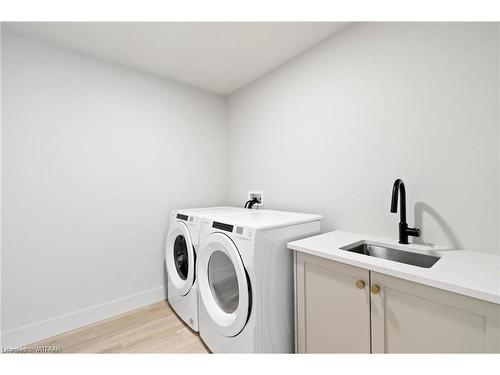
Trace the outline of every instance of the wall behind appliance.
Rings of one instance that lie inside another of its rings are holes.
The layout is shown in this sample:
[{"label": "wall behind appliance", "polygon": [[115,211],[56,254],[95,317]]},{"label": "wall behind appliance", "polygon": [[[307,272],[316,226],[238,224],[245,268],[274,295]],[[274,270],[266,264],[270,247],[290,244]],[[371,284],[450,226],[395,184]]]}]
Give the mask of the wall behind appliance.
[{"label": "wall behind appliance", "polygon": [[2,339],[4,347],[20,345],[123,312],[164,298],[163,246],[170,210],[174,208],[218,205],[225,203],[227,192],[227,170],[224,166],[228,150],[223,97],[204,91],[19,36],[5,31],[2,36],[2,233]]},{"label": "wall behind appliance", "polygon": [[499,253],[499,193],[498,48],[498,26],[492,23],[356,23],[348,26],[328,39],[231,95],[227,99],[230,140],[230,202],[241,205],[250,189],[264,190],[266,207],[324,214],[322,231],[338,229],[397,238],[398,215],[389,213],[391,188],[395,178],[403,178],[407,188],[408,222],[422,228],[422,242]]}]

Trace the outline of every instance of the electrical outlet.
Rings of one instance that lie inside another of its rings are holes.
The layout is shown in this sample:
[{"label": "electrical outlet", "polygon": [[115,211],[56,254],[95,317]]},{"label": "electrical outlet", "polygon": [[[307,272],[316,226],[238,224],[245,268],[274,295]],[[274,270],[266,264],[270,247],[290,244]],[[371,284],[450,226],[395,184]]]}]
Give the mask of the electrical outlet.
[{"label": "electrical outlet", "polygon": [[251,191],[249,192],[248,193],[248,200],[253,200],[251,199],[257,198],[259,201],[259,203],[254,204],[253,208],[254,207],[262,207],[263,205],[263,192],[261,191]]}]

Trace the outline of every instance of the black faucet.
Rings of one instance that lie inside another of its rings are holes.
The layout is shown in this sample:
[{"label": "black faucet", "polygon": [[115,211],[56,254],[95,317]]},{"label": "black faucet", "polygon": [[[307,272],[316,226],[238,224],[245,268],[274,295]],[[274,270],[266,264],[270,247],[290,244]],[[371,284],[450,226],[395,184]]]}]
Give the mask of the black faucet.
[{"label": "black faucet", "polygon": [[420,237],[420,229],[416,228],[409,228],[406,219],[406,192],[404,183],[401,179],[397,179],[394,183],[392,192],[391,207],[390,211],[393,213],[397,212],[398,198],[398,194],[400,191],[400,212],[399,235],[399,244],[408,244],[408,236]]}]

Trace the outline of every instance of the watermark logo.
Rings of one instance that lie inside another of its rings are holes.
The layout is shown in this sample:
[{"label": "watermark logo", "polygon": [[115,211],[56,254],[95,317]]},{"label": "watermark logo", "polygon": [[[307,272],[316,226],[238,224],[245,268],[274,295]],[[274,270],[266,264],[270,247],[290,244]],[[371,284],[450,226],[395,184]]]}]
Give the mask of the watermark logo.
[{"label": "watermark logo", "polygon": [[52,346],[27,346],[19,348],[16,348],[2,347],[1,350],[2,353],[61,353],[63,348],[59,345],[54,345]]}]

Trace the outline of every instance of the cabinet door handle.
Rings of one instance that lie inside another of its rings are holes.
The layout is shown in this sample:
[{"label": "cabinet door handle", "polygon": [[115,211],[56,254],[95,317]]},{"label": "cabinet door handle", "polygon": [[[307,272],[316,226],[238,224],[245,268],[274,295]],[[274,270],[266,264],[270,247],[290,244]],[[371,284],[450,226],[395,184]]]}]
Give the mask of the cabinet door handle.
[{"label": "cabinet door handle", "polygon": [[359,289],[363,289],[365,286],[366,285],[364,281],[362,280],[357,280],[356,283],[356,287]]},{"label": "cabinet door handle", "polygon": [[378,294],[380,291],[380,287],[378,285],[374,284],[373,284],[370,289],[373,294]]}]

